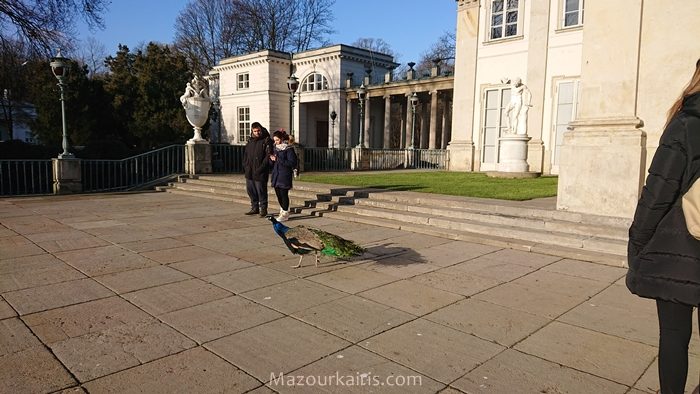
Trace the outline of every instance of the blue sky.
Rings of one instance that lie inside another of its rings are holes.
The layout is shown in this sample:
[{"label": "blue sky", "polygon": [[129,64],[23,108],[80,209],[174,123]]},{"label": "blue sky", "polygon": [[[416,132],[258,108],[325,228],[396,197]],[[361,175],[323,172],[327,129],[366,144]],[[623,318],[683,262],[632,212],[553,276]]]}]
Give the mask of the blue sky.
[{"label": "blue sky", "polygon": [[[418,61],[420,54],[427,49],[446,31],[454,31],[456,20],[456,4],[454,0],[336,0],[333,10],[334,18],[333,26],[336,32],[330,39],[333,43],[349,44],[361,37],[381,38],[388,42],[399,55],[398,62]],[[105,46],[107,54],[115,54],[119,42],[132,48],[139,44],[151,41],[170,43],[174,37],[174,24],[177,16],[189,0],[113,0],[105,16],[105,30],[90,32],[84,25],[78,28],[79,38],[84,41],[91,35]]]}]

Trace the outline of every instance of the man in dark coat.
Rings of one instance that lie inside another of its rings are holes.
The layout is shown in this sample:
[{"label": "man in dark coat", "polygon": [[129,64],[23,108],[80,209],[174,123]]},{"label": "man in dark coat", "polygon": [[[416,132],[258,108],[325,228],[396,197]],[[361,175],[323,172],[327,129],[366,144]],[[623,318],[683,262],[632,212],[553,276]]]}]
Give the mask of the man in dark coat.
[{"label": "man in dark coat", "polygon": [[243,161],[246,183],[246,190],[251,202],[251,209],[245,215],[252,215],[259,214],[260,218],[267,216],[268,200],[267,186],[270,168],[268,162],[268,158],[272,151],[272,142],[269,132],[258,122],[254,122],[251,126],[251,137],[245,147]]}]

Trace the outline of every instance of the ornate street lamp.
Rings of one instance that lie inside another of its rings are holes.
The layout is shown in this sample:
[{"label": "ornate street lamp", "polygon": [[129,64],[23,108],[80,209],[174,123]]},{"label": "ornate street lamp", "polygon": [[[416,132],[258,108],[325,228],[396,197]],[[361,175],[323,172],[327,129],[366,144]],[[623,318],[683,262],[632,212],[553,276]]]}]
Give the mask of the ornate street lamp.
[{"label": "ornate street lamp", "polygon": [[290,95],[290,134],[293,138],[294,134],[294,95],[298,88],[299,84],[297,77],[292,74],[287,81],[287,85]]},{"label": "ornate street lamp", "polygon": [[331,134],[331,141],[332,145],[331,148],[334,148],[334,138],[335,140],[334,129],[335,121],[337,117],[337,114],[335,110],[332,110],[330,114],[331,124],[332,129]]},{"label": "ornate street lamp", "polygon": [[411,96],[410,98],[410,102],[412,111],[412,139],[410,147],[411,149],[415,149],[416,131],[416,108],[419,102],[418,96],[417,95],[415,91]]},{"label": "ornate street lamp", "polygon": [[364,135],[365,131],[364,122],[364,102],[366,98],[366,89],[363,82],[357,92],[359,103],[359,113],[360,121],[359,138],[359,142],[358,147],[364,148]]},{"label": "ornate street lamp", "polygon": [[57,155],[59,159],[75,158],[73,154],[68,152],[68,143],[66,127],[65,105],[64,94],[64,79],[68,73],[70,64],[69,64],[68,59],[62,56],[60,49],[59,48],[56,56],[52,58],[50,64],[52,72],[57,79],[60,90],[60,97],[62,113],[62,143],[63,153]]}]

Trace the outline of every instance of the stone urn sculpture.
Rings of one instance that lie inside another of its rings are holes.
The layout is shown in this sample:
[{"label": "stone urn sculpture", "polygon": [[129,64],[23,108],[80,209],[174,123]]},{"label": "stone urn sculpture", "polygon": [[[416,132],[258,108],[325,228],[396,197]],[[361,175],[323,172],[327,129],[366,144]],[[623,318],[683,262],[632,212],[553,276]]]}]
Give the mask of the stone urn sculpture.
[{"label": "stone urn sculpture", "polygon": [[202,128],[207,120],[212,101],[207,92],[207,88],[203,81],[195,74],[191,82],[188,82],[184,94],[179,98],[186,112],[187,121],[194,127],[194,137],[187,141],[187,144],[209,143],[201,137]]}]

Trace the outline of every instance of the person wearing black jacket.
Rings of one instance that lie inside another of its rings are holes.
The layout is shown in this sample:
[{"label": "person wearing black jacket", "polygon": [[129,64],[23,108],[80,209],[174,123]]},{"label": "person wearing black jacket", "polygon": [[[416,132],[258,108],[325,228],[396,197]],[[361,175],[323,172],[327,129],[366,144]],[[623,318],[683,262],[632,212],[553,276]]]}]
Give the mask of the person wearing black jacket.
[{"label": "person wearing black jacket", "polygon": [[272,142],[269,132],[258,122],[254,122],[251,126],[251,137],[245,147],[243,159],[243,164],[246,181],[246,190],[251,202],[251,209],[245,215],[254,215],[259,214],[260,218],[267,216],[268,199],[267,186],[270,168],[268,164],[268,159],[272,151]]},{"label": "person wearing black jacket", "polygon": [[700,305],[700,242],[688,232],[681,204],[682,197],[700,174],[700,58],[690,82],[668,112],[667,122],[650,167],[648,176],[636,209],[633,222],[629,230],[628,257],[629,270],[626,277],[626,284],[630,291],[639,296],[656,300],[660,332],[658,369],[661,394],[684,393],[688,370],[688,346],[692,331],[692,319],[693,307]]}]

